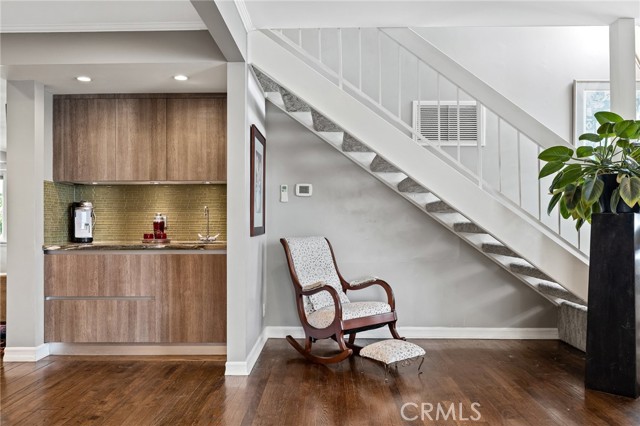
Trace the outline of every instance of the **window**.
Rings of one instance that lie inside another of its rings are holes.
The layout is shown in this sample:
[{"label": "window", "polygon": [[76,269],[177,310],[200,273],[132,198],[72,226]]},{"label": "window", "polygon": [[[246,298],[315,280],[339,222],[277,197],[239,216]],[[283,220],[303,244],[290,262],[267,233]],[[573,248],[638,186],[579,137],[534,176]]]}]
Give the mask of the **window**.
[{"label": "window", "polygon": [[[578,136],[584,133],[596,133],[597,129],[599,125],[594,117],[595,113],[601,111],[610,111],[611,106],[610,101],[610,83],[607,81],[574,81],[574,144],[578,144]],[[635,119],[640,119],[640,82],[638,82],[636,96],[636,115]],[[623,117],[627,119],[632,117]]]}]

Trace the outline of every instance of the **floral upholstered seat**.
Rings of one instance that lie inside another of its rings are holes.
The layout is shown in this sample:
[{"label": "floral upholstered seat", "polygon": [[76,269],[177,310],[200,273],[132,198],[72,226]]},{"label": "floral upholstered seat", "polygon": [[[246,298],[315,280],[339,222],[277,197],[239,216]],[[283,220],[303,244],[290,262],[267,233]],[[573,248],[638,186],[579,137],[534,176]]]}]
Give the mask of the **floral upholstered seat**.
[{"label": "floral upholstered seat", "polygon": [[[374,277],[363,280],[349,282],[343,278],[338,269],[332,247],[325,237],[292,237],[280,239],[284,248],[294,289],[298,314],[305,333],[305,344],[303,348],[292,336],[287,336],[287,341],[299,352],[309,360],[319,363],[332,363],[341,361],[362,349],[354,343],[357,332],[388,326],[394,339],[401,339],[395,328],[396,321],[395,302],[392,289],[385,281]],[[387,297],[386,302],[378,301],[351,302],[347,296],[347,292],[361,290],[376,285],[382,287]],[[334,338],[342,351],[331,357],[313,355],[310,350],[316,339]],[[348,343],[344,338],[348,335]]]}]

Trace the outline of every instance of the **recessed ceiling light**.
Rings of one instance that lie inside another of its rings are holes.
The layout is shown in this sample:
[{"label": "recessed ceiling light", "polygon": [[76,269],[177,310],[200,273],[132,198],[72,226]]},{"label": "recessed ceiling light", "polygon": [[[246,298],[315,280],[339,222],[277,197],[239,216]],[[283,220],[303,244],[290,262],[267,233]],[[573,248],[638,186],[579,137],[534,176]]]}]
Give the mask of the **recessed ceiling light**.
[{"label": "recessed ceiling light", "polygon": [[86,76],[79,76],[75,79],[81,82],[90,82],[93,80],[90,77]]},{"label": "recessed ceiling light", "polygon": [[173,78],[178,81],[184,81],[188,80],[188,76],[184,75],[175,75]]}]

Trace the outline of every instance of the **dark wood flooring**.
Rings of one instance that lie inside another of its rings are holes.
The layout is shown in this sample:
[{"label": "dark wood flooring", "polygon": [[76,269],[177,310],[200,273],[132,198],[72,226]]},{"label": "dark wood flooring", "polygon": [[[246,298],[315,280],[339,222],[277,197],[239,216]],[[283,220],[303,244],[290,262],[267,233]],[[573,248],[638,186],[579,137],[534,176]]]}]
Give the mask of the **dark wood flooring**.
[{"label": "dark wood flooring", "polygon": [[[36,363],[7,363],[2,366],[0,382],[0,425],[192,425],[390,425],[413,424],[444,425],[640,425],[640,401],[585,390],[583,384],[584,355],[558,341],[421,340],[415,341],[428,351],[421,376],[416,374],[417,364],[392,370],[385,383],[384,369],[371,361],[357,359],[326,367],[309,364],[283,340],[269,340],[250,377],[224,377],[224,362],[214,357],[155,358],[109,357],[49,357]],[[418,419],[406,422],[400,415],[403,405],[405,417]],[[325,342],[319,348],[329,350],[332,342]],[[423,402],[426,414],[419,416]],[[473,407],[482,415],[478,421]]]}]

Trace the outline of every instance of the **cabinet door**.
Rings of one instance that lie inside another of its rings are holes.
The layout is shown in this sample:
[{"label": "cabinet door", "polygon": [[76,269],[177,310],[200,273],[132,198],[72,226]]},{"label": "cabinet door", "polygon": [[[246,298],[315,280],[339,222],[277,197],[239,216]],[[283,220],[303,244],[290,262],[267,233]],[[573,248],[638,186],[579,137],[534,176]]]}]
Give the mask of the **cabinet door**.
[{"label": "cabinet door", "polygon": [[117,181],[149,181],[166,180],[166,99],[117,99],[116,177]]},{"label": "cabinet door", "polygon": [[222,255],[202,254],[188,254],[184,255],[166,255],[167,278],[162,296],[164,302],[161,307],[159,334],[161,342],[180,343],[203,343],[226,342],[226,256]]},{"label": "cabinet door", "polygon": [[109,99],[85,98],[81,99],[58,99],[54,105],[54,160],[57,164],[53,165],[57,180],[76,182],[107,181],[115,180],[115,168],[116,152],[115,148],[116,134],[116,99]]},{"label": "cabinet door", "polygon": [[87,343],[130,342],[158,342],[158,332],[159,306],[163,301],[158,299],[158,289],[164,288],[162,282],[166,277],[164,255],[116,254],[60,254],[58,255],[45,255],[45,341],[52,342]]},{"label": "cabinet door", "polygon": [[189,99],[167,99],[167,179],[174,181],[213,181],[222,182],[226,181],[226,99],[222,98],[204,99],[193,98]]}]

